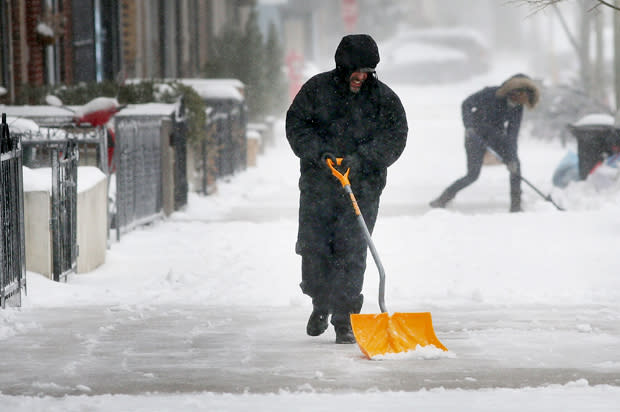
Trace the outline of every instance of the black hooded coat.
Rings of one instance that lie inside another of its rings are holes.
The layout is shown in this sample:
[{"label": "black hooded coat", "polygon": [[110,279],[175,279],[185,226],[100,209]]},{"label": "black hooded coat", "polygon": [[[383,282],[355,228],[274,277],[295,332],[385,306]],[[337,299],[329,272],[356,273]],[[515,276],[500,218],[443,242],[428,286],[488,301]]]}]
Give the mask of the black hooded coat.
[{"label": "black hooded coat", "polygon": [[[405,111],[397,95],[386,85],[378,80],[371,72],[358,93],[349,91],[349,78],[356,69],[373,69],[379,61],[378,49],[373,39],[367,35],[350,35],[343,38],[335,53],[336,69],[316,75],[307,81],[293,100],[286,117],[286,132],[289,143],[296,156],[300,158],[300,191],[299,226],[296,250],[302,257],[315,256],[324,260],[302,271],[302,291],[314,298],[325,301],[328,294],[331,300],[350,301],[360,295],[366,258],[366,243],[356,221],[350,200],[337,180],[322,159],[323,154],[328,153],[351,160],[350,182],[368,227],[371,232],[377,216],[380,195],[386,183],[387,168],[398,159],[405,147],[408,129]],[[344,276],[344,280],[338,281],[333,279]]]}]

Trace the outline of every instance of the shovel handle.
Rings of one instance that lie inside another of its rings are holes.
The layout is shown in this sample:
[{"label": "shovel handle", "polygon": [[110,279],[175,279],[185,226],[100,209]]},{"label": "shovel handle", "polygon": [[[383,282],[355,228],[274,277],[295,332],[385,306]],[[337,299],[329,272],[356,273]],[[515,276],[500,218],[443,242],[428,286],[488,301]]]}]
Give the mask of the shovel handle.
[{"label": "shovel handle", "polygon": [[[331,170],[332,174],[339,180],[343,187],[344,187],[351,184],[348,178],[350,172],[350,168],[347,168],[346,172],[343,174],[336,169],[334,165],[334,163],[331,158],[326,158],[326,162],[328,166]],[[342,164],[343,158],[337,158],[336,161],[336,165],[340,166]]]},{"label": "shovel handle", "polygon": [[[379,286],[379,306],[382,312],[387,312],[384,299],[385,291],[385,272],[381,261],[362,214],[352,190],[348,177],[350,170],[350,168],[343,174],[334,167],[334,163],[329,157],[326,162],[335,177],[338,178],[344,189],[351,199],[352,205],[356,215],[358,223],[373,257],[378,269],[380,279]],[[341,165],[343,158],[336,158],[336,165]]]}]

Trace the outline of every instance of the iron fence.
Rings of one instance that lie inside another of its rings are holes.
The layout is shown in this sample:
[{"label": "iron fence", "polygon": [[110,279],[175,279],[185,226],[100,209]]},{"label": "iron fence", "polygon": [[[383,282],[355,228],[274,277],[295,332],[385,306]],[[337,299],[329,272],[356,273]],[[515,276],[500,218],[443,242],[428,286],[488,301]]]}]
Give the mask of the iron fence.
[{"label": "iron fence", "polygon": [[[107,130],[102,127],[78,126],[72,123],[48,124],[42,122],[35,128],[20,130],[19,134],[24,150],[24,165],[32,168],[51,167],[51,187],[50,210],[51,216],[49,224],[52,254],[52,280],[66,282],[70,274],[76,273],[79,248],[77,241],[77,200],[78,194],[77,181],[78,165],[95,165],[107,174],[108,170],[107,147]],[[81,154],[87,159],[82,159]]]},{"label": "iron fence", "polygon": [[54,281],[67,281],[67,277],[72,273],[76,273],[77,265],[77,259],[79,251],[77,241],[77,177],[79,157],[78,145],[76,140],[68,140],[64,142],[50,145],[50,160],[52,171],[51,219],[50,226],[52,241],[52,272]]},{"label": "iron fence", "polygon": [[247,161],[246,157],[247,153],[246,131],[247,127],[247,109],[243,103],[232,99],[204,99],[207,106],[212,109],[212,114],[209,122],[214,125],[215,133],[215,141],[217,153],[215,162],[216,162],[217,177],[222,177],[234,174],[236,172],[245,169]]},{"label": "iron fence", "polygon": [[[114,181],[114,202],[111,212],[111,225],[116,231],[117,241],[125,233],[140,225],[145,224],[164,216],[163,194],[164,184],[163,173],[169,173],[162,167],[165,145],[172,146],[174,155],[173,168],[170,172],[173,176],[173,209],[178,210],[187,204],[187,125],[185,119],[179,115],[179,105],[146,104],[144,105],[132,105],[115,117]],[[163,120],[171,120],[172,128],[166,130],[163,126]]]},{"label": "iron fence", "polygon": [[79,166],[96,166],[107,176],[109,167],[108,150],[108,130],[103,127],[80,126],[73,124],[44,124],[37,130],[27,130],[20,133],[22,144],[24,148],[24,166],[32,168],[50,167],[50,149],[56,147],[61,147],[69,142],[77,145],[79,162]]},{"label": "iron fence", "polygon": [[114,162],[116,170],[115,177],[116,181],[115,206],[113,225],[117,233],[117,240],[120,239],[121,232],[127,232],[137,225],[146,223],[162,216],[162,178],[161,159],[160,118],[147,116],[117,116],[115,126],[116,135],[115,158]]},{"label": "iron fence", "polygon": [[6,115],[2,113],[2,121],[0,125],[0,183],[2,187],[0,194],[0,225],[2,229],[0,233],[1,238],[0,245],[0,304],[3,309],[6,305],[21,306],[21,290],[26,291],[25,240],[24,233],[24,209],[22,163],[22,147],[18,138],[11,135],[6,120]]}]

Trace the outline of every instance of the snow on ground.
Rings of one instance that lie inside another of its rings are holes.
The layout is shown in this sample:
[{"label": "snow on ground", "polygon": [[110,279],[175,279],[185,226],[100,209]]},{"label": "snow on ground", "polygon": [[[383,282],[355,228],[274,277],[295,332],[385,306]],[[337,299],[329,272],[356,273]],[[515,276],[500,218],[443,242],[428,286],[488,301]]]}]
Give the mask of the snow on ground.
[{"label": "snow on ground", "polygon": [[148,394],[144,396],[108,395],[93,397],[84,396],[67,398],[11,398],[0,396],[5,412],[16,410],[38,412],[124,411],[142,412],[163,411],[218,411],[241,412],[253,411],[288,412],[294,410],[303,410],[320,412],[343,411],[413,410],[448,411],[460,410],[484,412],[561,411],[617,411],[617,402],[620,396],[620,389],[604,385],[589,387],[585,381],[577,381],[563,386],[553,385],[543,388],[503,389],[492,389],[477,391],[455,390],[425,390],[417,392],[374,392],[351,394],[323,394],[283,392],[265,395],[239,395],[204,393],[183,395],[175,394]]},{"label": "snow on ground", "polygon": [[[466,170],[459,102],[467,95],[489,84],[496,84],[522,68],[512,67],[461,84],[431,87],[394,86],[409,113],[410,137],[404,155],[390,168],[374,238],[387,273],[386,303],[390,311],[433,311],[435,325],[443,325],[441,339],[463,334],[482,361],[501,361],[512,367],[538,365],[572,366],[580,361],[580,351],[589,351],[589,347],[571,347],[572,357],[556,357],[552,350],[537,350],[546,342],[569,342],[576,335],[587,336],[593,348],[602,342],[620,348],[620,337],[615,323],[620,316],[620,280],[617,267],[618,238],[620,231],[620,186],[617,181],[596,189],[589,181],[574,183],[563,191],[550,186],[553,170],[568,148],[530,138],[525,129],[519,144],[523,175],[568,210],[560,212],[524,185],[524,213],[509,215],[508,174],[503,166],[486,166],[479,180],[461,193],[445,210],[430,210],[426,204]],[[188,207],[167,219],[125,235],[109,249],[106,264],[91,273],[74,277],[69,284],[55,283],[33,273],[28,273],[28,293],[22,309],[0,310],[0,344],[39,326],[21,319],[29,310],[45,308],[80,308],[95,304],[121,307],[193,305],[247,309],[266,306],[300,313],[301,328],[289,332],[293,337],[301,332],[311,304],[298,288],[300,260],[294,253],[296,229],[298,162],[286,144],[280,122],[276,144],[259,157],[257,166],[219,183],[218,193],[208,198],[190,194]],[[514,387],[501,380],[478,390],[434,388],[411,392],[369,391],[337,393],[315,392],[312,386],[305,390],[263,394],[191,393],[167,393],[43,396],[0,396],[3,411],[213,410],[224,411],[352,410],[403,409],[499,411],[618,411],[620,392],[618,379],[596,385],[578,377],[564,384]],[[564,308],[589,307],[602,324],[578,317],[566,319],[570,333],[561,328],[542,326],[546,319],[529,319],[524,329],[537,332],[539,343],[529,345],[519,327],[523,307],[543,311],[548,307],[558,319]],[[370,255],[364,290],[364,313],[379,312],[376,301],[378,276]],[[492,324],[491,329],[479,330],[449,324],[451,311],[463,312]],[[593,369],[605,369],[617,377],[620,370],[620,350],[599,353]],[[444,370],[467,354],[450,352],[440,357]],[[416,359],[435,359],[439,356],[419,352]]]}]

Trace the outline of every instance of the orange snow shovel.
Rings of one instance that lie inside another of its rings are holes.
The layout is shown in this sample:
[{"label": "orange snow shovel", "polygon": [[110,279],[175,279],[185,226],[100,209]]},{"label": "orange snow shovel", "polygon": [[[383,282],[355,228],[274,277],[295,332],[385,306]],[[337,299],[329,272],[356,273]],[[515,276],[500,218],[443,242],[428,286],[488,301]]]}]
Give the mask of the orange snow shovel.
[{"label": "orange snow shovel", "polygon": [[[382,313],[378,314],[351,314],[350,318],[354,335],[361,350],[369,359],[376,355],[405,352],[411,350],[415,350],[418,345],[425,346],[431,344],[440,349],[447,351],[447,349],[437,338],[434,331],[430,312],[414,313],[395,313],[390,316],[387,312],[384,301],[385,287],[385,273],[381,262],[350,185],[348,177],[350,168],[343,174],[336,169],[332,160],[328,158],[326,161],[333,174],[340,182],[351,200],[358,221],[378,269],[380,277],[379,290],[379,306]],[[336,165],[341,166],[343,158],[336,158]]]}]

